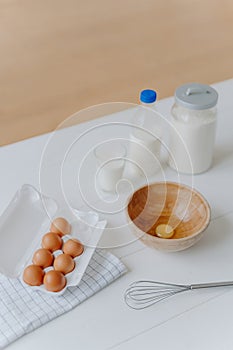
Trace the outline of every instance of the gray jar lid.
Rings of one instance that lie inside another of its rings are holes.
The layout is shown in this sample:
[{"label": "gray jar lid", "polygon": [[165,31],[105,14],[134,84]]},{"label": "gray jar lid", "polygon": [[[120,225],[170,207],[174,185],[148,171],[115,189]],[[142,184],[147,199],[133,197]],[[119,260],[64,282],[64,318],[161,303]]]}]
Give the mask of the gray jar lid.
[{"label": "gray jar lid", "polygon": [[200,110],[207,109],[213,107],[217,104],[218,96],[218,95],[217,91],[208,85],[201,84],[197,83],[189,83],[181,86],[176,89],[175,94],[175,101],[179,104],[186,108],[194,110]]}]

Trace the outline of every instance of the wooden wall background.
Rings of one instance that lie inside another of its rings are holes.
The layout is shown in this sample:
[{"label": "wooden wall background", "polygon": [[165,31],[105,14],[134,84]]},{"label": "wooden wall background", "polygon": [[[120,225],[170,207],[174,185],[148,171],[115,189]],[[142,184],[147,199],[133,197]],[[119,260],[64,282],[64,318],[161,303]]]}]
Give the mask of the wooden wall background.
[{"label": "wooden wall background", "polygon": [[[90,105],[113,101],[137,102],[139,89],[150,87],[157,89],[160,98],[172,95],[177,85],[191,81],[211,83],[233,77],[233,0],[94,0],[0,0],[0,144],[5,144],[53,130],[63,120],[75,112]],[[86,118],[94,117],[88,114]]]}]

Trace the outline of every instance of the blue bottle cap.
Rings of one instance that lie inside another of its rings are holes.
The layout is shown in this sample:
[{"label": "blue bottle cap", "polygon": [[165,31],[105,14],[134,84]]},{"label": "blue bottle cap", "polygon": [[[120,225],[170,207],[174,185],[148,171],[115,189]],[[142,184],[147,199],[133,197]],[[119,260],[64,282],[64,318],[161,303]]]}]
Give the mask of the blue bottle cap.
[{"label": "blue bottle cap", "polygon": [[152,103],[156,101],[156,97],[157,97],[156,91],[149,89],[144,89],[146,90],[142,90],[140,94],[140,101],[144,103]]}]

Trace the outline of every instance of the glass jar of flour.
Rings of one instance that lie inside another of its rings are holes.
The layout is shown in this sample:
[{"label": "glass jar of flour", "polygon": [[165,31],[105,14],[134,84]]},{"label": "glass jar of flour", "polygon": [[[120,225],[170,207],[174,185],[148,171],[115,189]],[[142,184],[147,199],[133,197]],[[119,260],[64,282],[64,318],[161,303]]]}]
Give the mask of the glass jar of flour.
[{"label": "glass jar of flour", "polygon": [[196,83],[191,83],[180,86],[175,93],[175,103],[172,108],[171,112],[172,116],[171,123],[169,157],[169,164],[171,167],[179,172],[190,174],[196,174],[204,172],[211,166],[213,155],[216,131],[217,111],[216,105],[218,98],[218,94],[215,89],[207,85]]}]

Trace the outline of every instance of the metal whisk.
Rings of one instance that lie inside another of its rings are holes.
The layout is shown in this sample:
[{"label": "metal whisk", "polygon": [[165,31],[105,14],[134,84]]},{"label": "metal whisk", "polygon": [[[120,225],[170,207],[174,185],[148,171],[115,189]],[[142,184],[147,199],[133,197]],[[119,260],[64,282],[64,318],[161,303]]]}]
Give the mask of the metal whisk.
[{"label": "metal whisk", "polygon": [[233,281],[222,282],[206,283],[199,284],[183,285],[168,283],[152,281],[144,280],[140,280],[142,281],[137,281],[131,284],[124,294],[125,301],[128,306],[134,309],[143,309],[148,307],[161,301],[177,294],[183,292],[190,290],[205,288],[219,287],[228,286],[233,286]]}]

